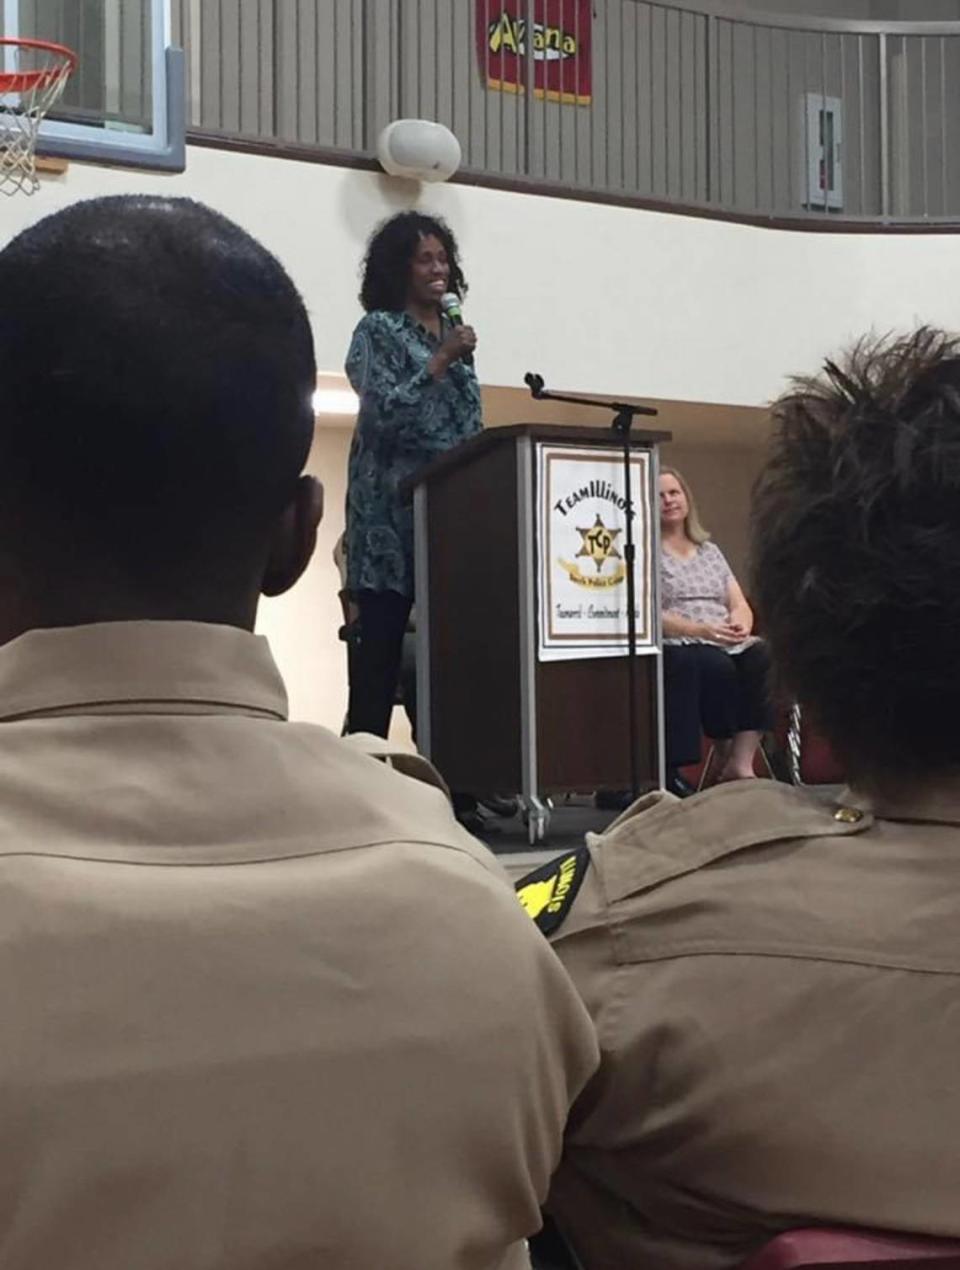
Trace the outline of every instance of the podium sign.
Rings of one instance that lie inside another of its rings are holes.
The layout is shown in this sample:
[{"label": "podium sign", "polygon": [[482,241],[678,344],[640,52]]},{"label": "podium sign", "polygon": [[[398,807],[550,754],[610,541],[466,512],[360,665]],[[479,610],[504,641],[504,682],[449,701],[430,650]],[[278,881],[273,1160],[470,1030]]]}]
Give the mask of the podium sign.
[{"label": "podium sign", "polygon": [[[612,447],[558,445],[540,442],[536,446],[538,585],[538,660],[551,661],[623,656],[627,653],[627,625],[626,502],[622,452]],[[631,456],[631,489],[637,606],[634,617],[638,653],[649,654],[658,652],[653,618],[654,564],[650,554],[655,535],[651,532],[650,451],[637,449]]]}]

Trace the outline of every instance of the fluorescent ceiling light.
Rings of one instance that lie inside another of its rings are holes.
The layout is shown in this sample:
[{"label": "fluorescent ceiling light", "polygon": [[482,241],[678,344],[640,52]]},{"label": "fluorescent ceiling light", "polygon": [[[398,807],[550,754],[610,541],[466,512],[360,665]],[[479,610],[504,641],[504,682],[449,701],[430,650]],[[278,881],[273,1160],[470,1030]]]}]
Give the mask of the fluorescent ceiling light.
[{"label": "fluorescent ceiling light", "polygon": [[313,396],[313,406],[315,414],[353,415],[357,413],[359,402],[355,393],[348,389],[320,387],[315,392]]}]

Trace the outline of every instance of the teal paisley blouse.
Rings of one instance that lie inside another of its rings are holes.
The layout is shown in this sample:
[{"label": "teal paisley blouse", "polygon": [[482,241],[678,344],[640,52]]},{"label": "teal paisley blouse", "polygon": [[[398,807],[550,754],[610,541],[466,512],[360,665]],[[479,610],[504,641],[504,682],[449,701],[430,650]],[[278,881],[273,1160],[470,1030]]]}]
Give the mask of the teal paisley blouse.
[{"label": "teal paisley blouse", "polygon": [[[358,323],[346,360],[346,373],[360,400],[359,415],[350,451],[346,507],[347,589],[352,590],[394,591],[413,597],[413,517],[411,497],[400,493],[400,482],[428,462],[482,429],[479,385],[474,371],[458,360],[436,381],[426,367],[440,342],[405,312],[371,311]],[[442,337],[450,330],[444,323]]]}]

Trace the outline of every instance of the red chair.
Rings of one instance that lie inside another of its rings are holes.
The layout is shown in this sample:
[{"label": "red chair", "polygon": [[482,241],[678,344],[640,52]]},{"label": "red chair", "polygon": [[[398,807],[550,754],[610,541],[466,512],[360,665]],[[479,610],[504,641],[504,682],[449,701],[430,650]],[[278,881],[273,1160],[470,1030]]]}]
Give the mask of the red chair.
[{"label": "red chair", "polygon": [[775,1238],[743,1266],[740,1270],[872,1270],[892,1270],[895,1266],[901,1270],[957,1270],[960,1266],[960,1241],[899,1235],[888,1233],[842,1229],[814,1228],[787,1232]]}]

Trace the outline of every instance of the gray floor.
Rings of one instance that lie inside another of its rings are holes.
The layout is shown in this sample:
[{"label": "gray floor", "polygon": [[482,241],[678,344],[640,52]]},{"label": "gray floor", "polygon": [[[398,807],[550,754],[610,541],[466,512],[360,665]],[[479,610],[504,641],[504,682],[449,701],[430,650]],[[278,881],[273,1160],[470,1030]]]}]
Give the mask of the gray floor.
[{"label": "gray floor", "polygon": [[526,827],[519,816],[510,819],[490,818],[489,823],[494,832],[482,838],[495,853],[504,857],[522,855],[538,860],[545,860],[583,844],[586,832],[601,832],[615,819],[617,812],[599,812],[593,807],[592,798],[584,796],[573,796],[568,800],[560,800],[554,808],[545,841],[531,849]]}]

